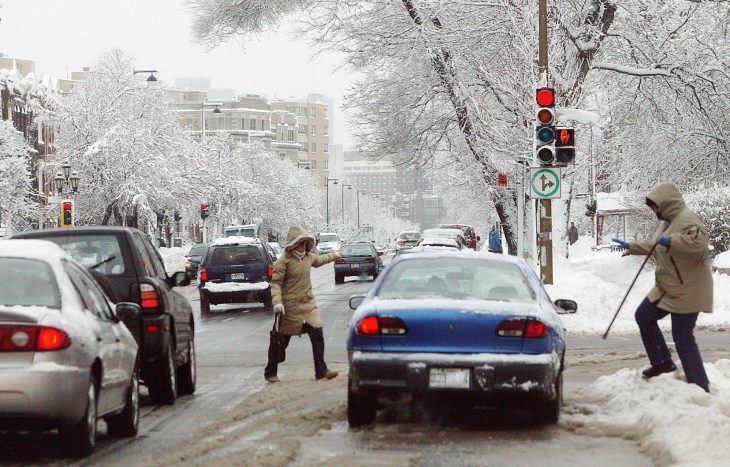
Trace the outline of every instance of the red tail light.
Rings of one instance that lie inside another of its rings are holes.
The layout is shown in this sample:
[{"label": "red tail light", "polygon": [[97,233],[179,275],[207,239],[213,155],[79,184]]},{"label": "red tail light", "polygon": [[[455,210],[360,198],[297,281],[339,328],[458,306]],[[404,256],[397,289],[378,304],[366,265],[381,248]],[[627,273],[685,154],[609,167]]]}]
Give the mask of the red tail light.
[{"label": "red tail light", "polygon": [[375,259],[373,258],[367,258],[363,261],[366,263],[375,263]]},{"label": "red tail light", "polygon": [[208,274],[206,269],[204,268],[203,267],[200,271],[200,282],[203,283],[208,281]]},{"label": "red tail light", "polygon": [[405,240],[403,239],[399,239],[395,242],[399,245],[403,245],[405,242]]},{"label": "red tail light", "polygon": [[370,316],[362,319],[358,324],[357,329],[359,333],[367,335],[403,335],[407,333],[407,328],[405,324],[401,319],[394,317],[382,317]]},{"label": "red tail light", "polygon": [[499,324],[496,330],[496,334],[501,337],[513,337],[536,338],[541,338],[548,335],[550,330],[548,326],[538,320],[521,318],[519,319],[514,319],[506,320]]},{"label": "red tail light", "polygon": [[345,263],[344,259],[340,258],[339,258],[335,260],[335,264],[343,264]]},{"label": "red tail light", "polygon": [[[272,265],[269,265],[267,271],[267,276],[270,280],[273,276],[273,272],[274,270]],[[207,273],[206,271],[206,275],[207,277]]]},{"label": "red tail light", "polygon": [[38,335],[37,348],[38,351],[55,351],[67,348],[71,345],[71,341],[68,335],[59,329],[47,327],[41,327]]},{"label": "red tail light", "polygon": [[159,300],[157,292],[154,286],[149,284],[141,283],[140,286],[140,294],[141,298],[140,305],[143,309],[156,309],[159,305]]},{"label": "red tail light", "polygon": [[0,351],[12,352],[35,351],[53,351],[62,350],[71,346],[71,339],[65,332],[55,328],[42,326],[14,325],[7,325],[5,326],[0,326]]}]

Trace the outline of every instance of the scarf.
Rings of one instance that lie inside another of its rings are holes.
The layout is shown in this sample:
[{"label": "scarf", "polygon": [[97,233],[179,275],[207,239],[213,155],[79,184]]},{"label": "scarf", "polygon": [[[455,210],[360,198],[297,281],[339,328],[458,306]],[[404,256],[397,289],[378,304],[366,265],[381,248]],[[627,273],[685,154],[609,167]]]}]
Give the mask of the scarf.
[{"label": "scarf", "polygon": [[300,262],[305,257],[306,253],[306,250],[305,252],[301,252],[294,250],[291,251],[291,252],[295,258],[297,258]]}]

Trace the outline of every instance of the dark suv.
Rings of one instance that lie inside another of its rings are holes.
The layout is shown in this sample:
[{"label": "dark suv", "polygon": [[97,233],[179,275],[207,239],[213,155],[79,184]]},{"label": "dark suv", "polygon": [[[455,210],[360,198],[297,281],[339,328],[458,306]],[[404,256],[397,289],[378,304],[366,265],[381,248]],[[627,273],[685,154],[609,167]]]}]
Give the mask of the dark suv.
[{"label": "dark suv", "polygon": [[273,264],[276,257],[270,246],[258,238],[242,237],[226,237],[215,241],[209,245],[198,269],[198,286],[200,294],[201,313],[209,313],[211,304],[261,302],[267,310],[272,309],[272,301],[270,284],[273,273]]},{"label": "dark suv", "polygon": [[175,291],[171,287],[189,285],[189,280],[183,271],[168,277],[159,253],[146,236],[136,229],[124,227],[76,227],[25,232],[12,237],[26,239],[31,238],[51,241],[57,244],[75,259],[91,270],[104,274],[112,284],[120,301],[137,303],[143,308],[140,319],[125,322],[138,343],[139,347],[141,378],[149,390],[151,399],[156,403],[173,404],[178,394],[193,394],[196,384],[196,374],[193,313],[188,301]]},{"label": "dark suv", "polygon": [[203,243],[193,245],[186,256],[185,267],[187,273],[190,278],[193,278],[197,276],[197,272],[199,265],[206,250],[208,245]]}]

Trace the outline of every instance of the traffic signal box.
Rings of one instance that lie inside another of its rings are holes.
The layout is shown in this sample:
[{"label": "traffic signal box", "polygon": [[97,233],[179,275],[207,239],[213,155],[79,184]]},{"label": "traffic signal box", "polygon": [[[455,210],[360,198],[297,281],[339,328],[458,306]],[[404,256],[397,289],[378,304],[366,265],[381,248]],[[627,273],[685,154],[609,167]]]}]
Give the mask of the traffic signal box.
[{"label": "traffic signal box", "polygon": [[74,225],[74,200],[63,200],[60,205],[60,227],[64,228],[73,227]]},{"label": "traffic signal box", "polygon": [[207,204],[208,203],[201,203],[200,209],[200,213],[201,219],[206,220],[209,215],[209,208]]},{"label": "traffic signal box", "polygon": [[556,165],[561,166],[574,163],[575,159],[575,128],[555,127],[555,89],[545,87],[536,89],[537,115],[535,147],[537,162],[541,165],[551,166]]}]

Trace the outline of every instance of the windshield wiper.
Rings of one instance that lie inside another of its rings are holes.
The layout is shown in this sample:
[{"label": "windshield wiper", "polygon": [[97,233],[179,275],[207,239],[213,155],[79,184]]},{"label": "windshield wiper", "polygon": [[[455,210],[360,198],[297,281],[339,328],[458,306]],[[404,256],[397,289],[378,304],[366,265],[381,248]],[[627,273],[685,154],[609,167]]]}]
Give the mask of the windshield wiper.
[{"label": "windshield wiper", "polygon": [[98,263],[88,268],[94,270],[95,269],[100,266],[115,259],[117,257],[114,255],[112,255],[110,256]]}]

